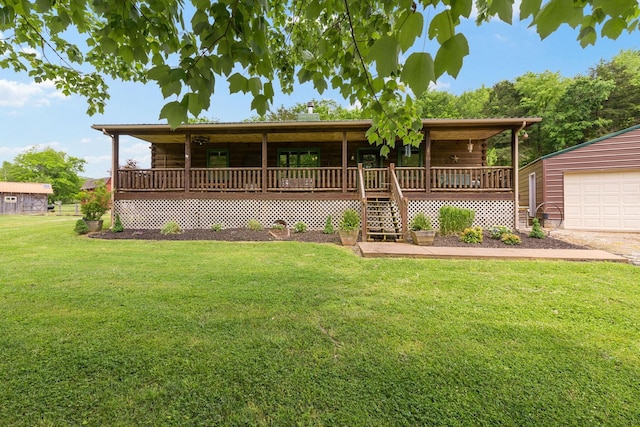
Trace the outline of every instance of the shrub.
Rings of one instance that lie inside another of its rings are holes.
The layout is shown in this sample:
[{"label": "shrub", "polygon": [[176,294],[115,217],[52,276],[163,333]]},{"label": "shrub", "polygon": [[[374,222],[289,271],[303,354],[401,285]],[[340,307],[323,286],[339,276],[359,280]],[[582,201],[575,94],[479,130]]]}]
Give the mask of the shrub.
[{"label": "shrub", "polygon": [[272,226],[272,229],[277,230],[281,230],[279,231],[285,230],[285,226],[282,224],[278,223],[274,223]]},{"label": "shrub", "polygon": [[219,223],[218,223],[211,225],[211,230],[215,232],[217,232],[223,230],[223,225]]},{"label": "shrub", "polygon": [[89,230],[84,220],[82,219],[78,219],[75,224],[74,231],[75,233],[81,235],[86,234],[90,231]]},{"label": "shrub", "polygon": [[247,223],[247,228],[248,228],[255,231],[262,230],[263,226],[262,225],[259,221],[254,219],[250,219]]},{"label": "shrub", "polygon": [[419,231],[432,230],[431,219],[424,214],[424,213],[420,212],[415,215],[410,224],[411,230],[415,231]]},{"label": "shrub", "polygon": [[540,224],[538,219],[533,217],[532,222],[533,226],[531,232],[529,233],[529,237],[534,238],[541,239],[545,239],[546,235]]},{"label": "shrub", "polygon": [[326,220],[325,223],[325,225],[323,231],[324,234],[332,234],[334,233],[334,229],[331,215],[329,215]]},{"label": "shrub", "polygon": [[520,245],[521,243],[521,238],[517,235],[513,233],[509,232],[503,235],[500,240],[504,243],[508,245]]},{"label": "shrub", "polygon": [[114,223],[112,227],[112,232],[122,232],[124,231],[124,227],[121,221],[119,214],[116,214],[115,216]]},{"label": "shrub", "polygon": [[509,234],[511,233],[511,229],[505,226],[494,226],[489,229],[490,237],[493,239],[501,240],[504,235]]},{"label": "shrub", "polygon": [[80,209],[85,220],[95,221],[100,220],[109,208],[110,200],[110,192],[106,190],[106,188],[104,184],[98,186],[95,190],[89,191],[84,191],[79,193],[80,203],[81,204]]},{"label": "shrub", "polygon": [[443,235],[458,234],[462,232],[467,228],[471,228],[475,217],[475,212],[470,209],[457,208],[452,206],[442,206],[439,211],[439,216],[440,234]]},{"label": "shrub", "polygon": [[179,225],[176,221],[169,221],[163,226],[161,230],[161,234],[165,235],[174,234],[180,234],[182,231]]},{"label": "shrub", "polygon": [[307,231],[307,226],[304,222],[298,221],[294,226],[294,232],[297,233],[303,233]]},{"label": "shrub", "polygon": [[360,224],[360,216],[355,210],[351,209],[346,209],[343,213],[339,226],[341,230],[354,230],[358,228]]},{"label": "shrub", "polygon": [[466,243],[477,244],[482,243],[483,239],[483,232],[481,227],[471,227],[463,230],[463,231],[460,237],[460,240]]}]

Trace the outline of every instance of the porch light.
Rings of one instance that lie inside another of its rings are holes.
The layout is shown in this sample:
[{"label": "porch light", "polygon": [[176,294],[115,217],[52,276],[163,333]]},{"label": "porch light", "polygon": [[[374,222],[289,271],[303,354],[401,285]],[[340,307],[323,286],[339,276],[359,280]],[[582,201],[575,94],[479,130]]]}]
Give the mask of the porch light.
[{"label": "porch light", "polygon": [[469,141],[467,145],[467,149],[469,153],[472,153],[473,151],[474,145],[471,139],[469,139]]},{"label": "porch light", "polygon": [[200,135],[197,135],[192,138],[192,143],[195,143],[202,146],[202,145],[210,142],[210,141],[209,137]]}]

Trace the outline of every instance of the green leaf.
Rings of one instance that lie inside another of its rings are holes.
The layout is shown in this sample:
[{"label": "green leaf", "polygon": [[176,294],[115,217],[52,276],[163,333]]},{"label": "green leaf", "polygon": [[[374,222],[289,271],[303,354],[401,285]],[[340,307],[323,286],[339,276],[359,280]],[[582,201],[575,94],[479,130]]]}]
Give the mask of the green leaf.
[{"label": "green leaf", "polygon": [[203,108],[199,98],[198,94],[194,93],[189,93],[183,98],[187,101],[189,113],[195,117],[198,117]]},{"label": "green leaf", "polygon": [[434,66],[434,61],[429,53],[421,52],[417,52],[411,54],[405,63],[402,71],[401,80],[409,86],[417,99],[428,89],[430,81],[435,81]]},{"label": "green leaf", "polygon": [[397,70],[398,64],[399,44],[395,37],[389,36],[385,36],[377,40],[376,40],[370,49],[367,58],[368,61],[372,62],[376,61],[376,69],[379,76],[387,77]]},{"label": "green leaf", "polygon": [[556,30],[563,23],[568,23],[575,22],[576,14],[581,15],[582,13],[582,9],[574,8],[572,1],[562,0],[550,0],[540,11],[533,22],[537,27],[537,31],[541,38],[544,39]]},{"label": "green leaf", "polygon": [[262,90],[262,82],[259,77],[254,77],[250,79],[249,78],[247,85],[248,89],[252,94],[255,97],[259,95]]},{"label": "green leaf", "polygon": [[513,0],[492,0],[490,8],[491,15],[497,14],[500,19],[506,23],[511,24],[512,22],[513,4]]},{"label": "green leaf", "polygon": [[578,38],[580,42],[581,47],[585,47],[589,45],[593,45],[597,39],[597,35],[595,30],[592,26],[587,26],[582,28],[579,34]]},{"label": "green leaf", "polygon": [[246,93],[248,90],[248,79],[245,77],[238,73],[234,73],[234,74],[230,76],[227,80],[229,83],[229,89],[231,94],[239,92]]},{"label": "green leaf", "polygon": [[161,90],[164,97],[165,98],[167,98],[172,95],[179,95],[182,89],[182,85],[181,81],[177,80],[177,81],[168,82],[162,85],[159,86],[161,86]]},{"label": "green leaf", "polygon": [[462,66],[463,58],[469,54],[469,48],[468,43],[464,35],[460,33],[452,37],[441,45],[436,55],[434,62],[434,67],[435,77],[437,78],[446,72],[453,77],[456,78]]},{"label": "green leaf", "polygon": [[100,45],[103,52],[103,53],[108,54],[114,54],[118,52],[118,46],[116,42],[112,39],[108,37],[103,37],[100,41]]},{"label": "green leaf", "polygon": [[402,52],[406,52],[414,44],[416,39],[422,35],[424,20],[422,14],[418,12],[407,12],[408,15],[398,33],[398,41]]},{"label": "green leaf", "polygon": [[520,6],[520,20],[524,20],[530,16],[535,17],[539,13],[541,6],[541,0],[522,0]]},{"label": "green leaf", "polygon": [[453,36],[453,24],[450,17],[449,12],[445,10],[437,15],[433,18],[429,27],[429,32],[428,34],[430,39],[435,39],[441,44]]},{"label": "green leaf", "polygon": [[268,101],[264,95],[258,95],[253,98],[251,105],[251,108],[256,111],[258,115],[262,116],[267,113],[268,107]]},{"label": "green leaf", "polygon": [[620,35],[627,27],[625,20],[618,18],[611,18],[604,24],[601,31],[601,35],[604,37],[607,37],[611,39],[617,39]]},{"label": "green leaf", "polygon": [[634,10],[638,8],[637,0],[593,0],[593,9],[600,9],[607,15],[613,18],[618,17],[622,17],[626,16]]},{"label": "green leaf", "polygon": [[310,20],[314,20],[318,18],[323,9],[323,5],[317,0],[315,0],[306,5],[306,17]]},{"label": "green leaf", "polygon": [[172,129],[176,129],[178,127],[183,123],[187,122],[187,107],[181,103],[176,101],[173,101],[166,104],[162,109],[159,117],[160,119],[165,118]]},{"label": "green leaf", "polygon": [[453,16],[458,17],[462,16],[466,18],[470,16],[472,9],[473,4],[472,0],[459,0],[452,3],[451,8],[451,12]]}]

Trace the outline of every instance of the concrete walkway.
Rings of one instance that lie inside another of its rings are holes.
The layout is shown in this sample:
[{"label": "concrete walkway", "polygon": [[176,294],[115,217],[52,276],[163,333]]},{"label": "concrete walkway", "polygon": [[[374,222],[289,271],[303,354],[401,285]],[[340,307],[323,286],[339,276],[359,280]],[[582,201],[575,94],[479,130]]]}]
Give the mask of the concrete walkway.
[{"label": "concrete walkway", "polygon": [[526,249],[504,248],[479,248],[420,246],[404,243],[357,242],[357,245],[363,257],[391,257],[424,258],[465,259],[496,259],[519,260],[558,260],[581,261],[603,261],[629,263],[627,258],[601,250],[567,249]]}]

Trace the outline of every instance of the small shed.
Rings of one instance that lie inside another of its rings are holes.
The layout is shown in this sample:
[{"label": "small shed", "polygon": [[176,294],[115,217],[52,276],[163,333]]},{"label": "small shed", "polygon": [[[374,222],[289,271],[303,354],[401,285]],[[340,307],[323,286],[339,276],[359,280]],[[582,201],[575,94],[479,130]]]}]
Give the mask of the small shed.
[{"label": "small shed", "polygon": [[48,195],[53,194],[52,184],[44,183],[5,182],[0,182],[0,214],[46,214],[48,205]]},{"label": "small shed", "polygon": [[546,225],[554,225],[569,229],[591,231],[611,231],[640,232],[640,124],[542,157],[520,169],[519,180],[519,206],[528,206],[529,217],[537,217]]}]

